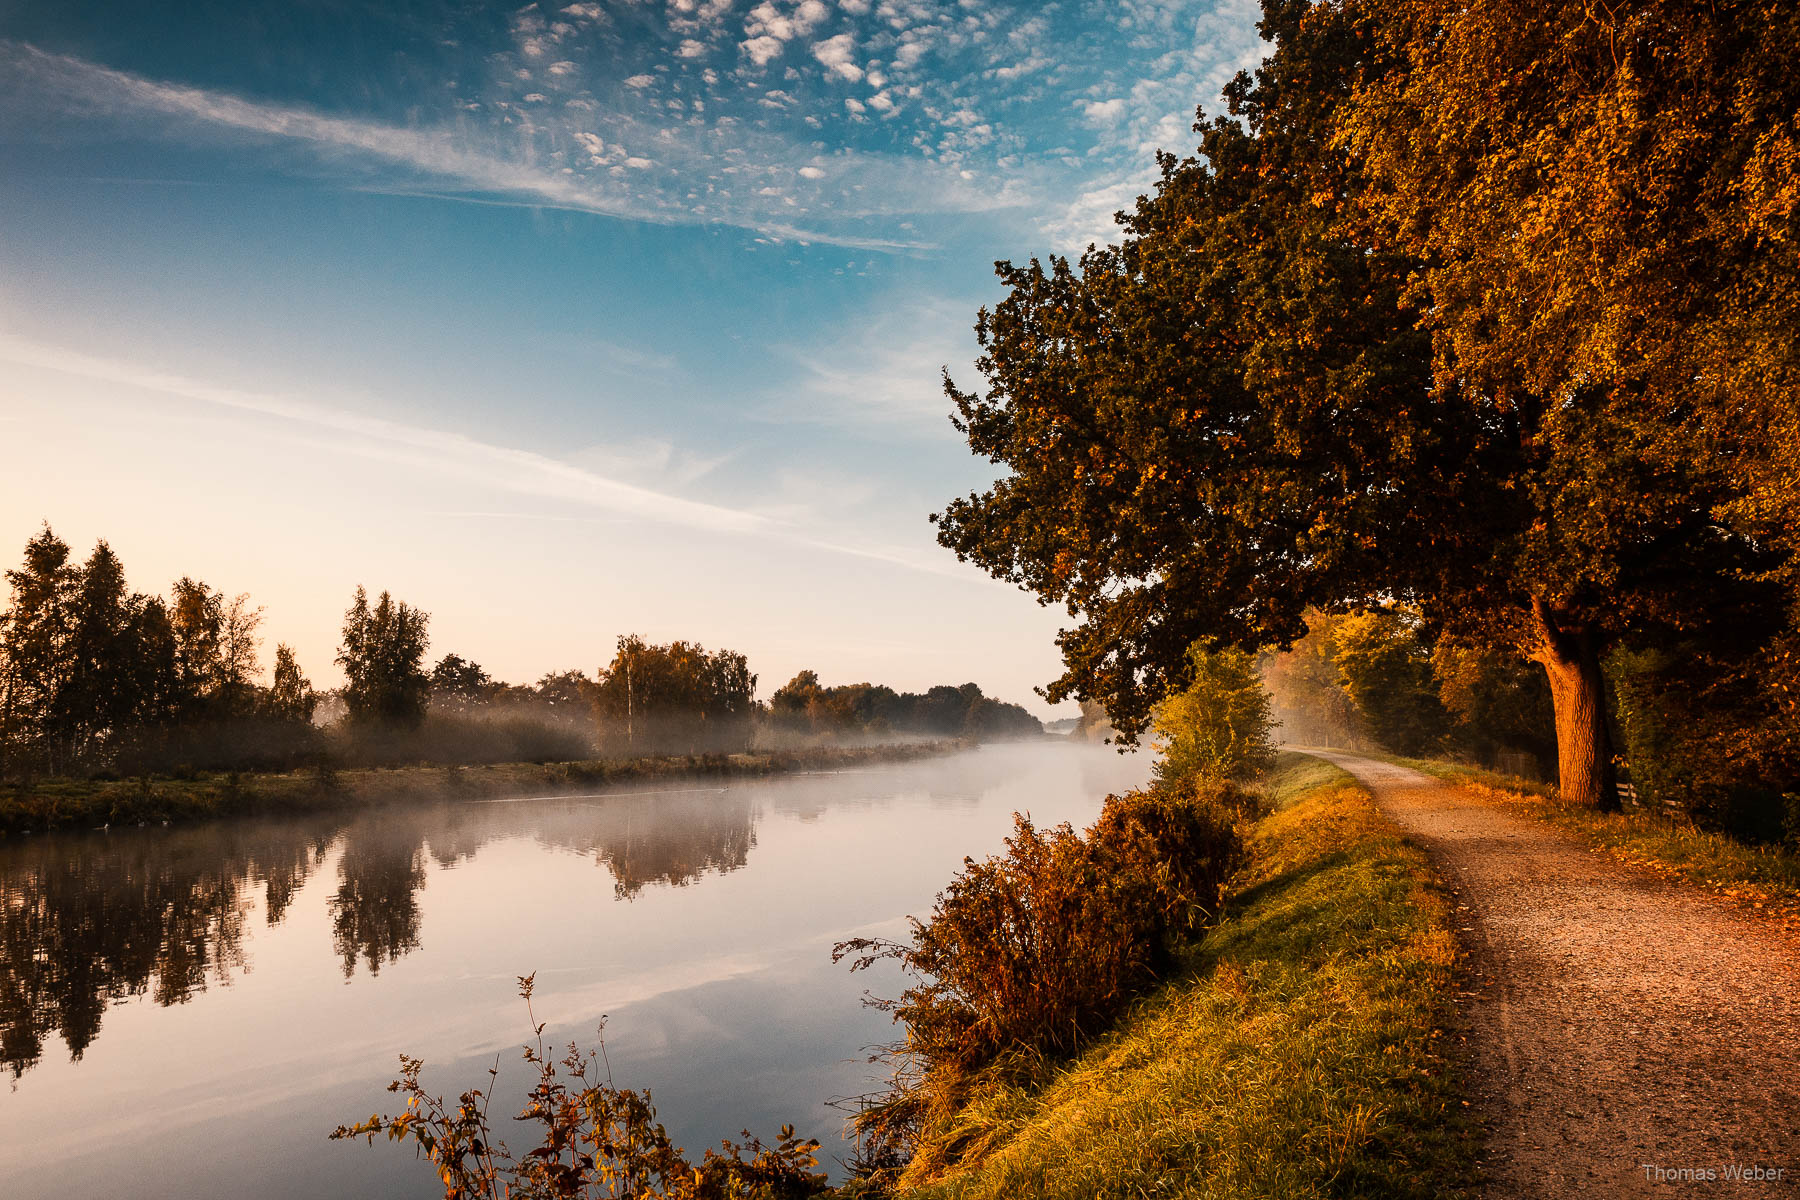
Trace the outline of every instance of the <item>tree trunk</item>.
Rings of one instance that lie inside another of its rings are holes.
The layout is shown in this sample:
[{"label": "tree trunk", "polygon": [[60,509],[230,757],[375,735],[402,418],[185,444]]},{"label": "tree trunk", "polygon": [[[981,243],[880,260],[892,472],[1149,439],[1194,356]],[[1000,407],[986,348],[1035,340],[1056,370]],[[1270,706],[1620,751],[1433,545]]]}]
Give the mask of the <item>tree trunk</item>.
[{"label": "tree trunk", "polygon": [[1541,599],[1533,599],[1533,615],[1538,644],[1530,656],[1545,668],[1553,702],[1559,770],[1559,792],[1566,802],[1589,805],[1606,812],[1620,808],[1610,738],[1605,717],[1602,675],[1595,641],[1588,629],[1564,627]]}]

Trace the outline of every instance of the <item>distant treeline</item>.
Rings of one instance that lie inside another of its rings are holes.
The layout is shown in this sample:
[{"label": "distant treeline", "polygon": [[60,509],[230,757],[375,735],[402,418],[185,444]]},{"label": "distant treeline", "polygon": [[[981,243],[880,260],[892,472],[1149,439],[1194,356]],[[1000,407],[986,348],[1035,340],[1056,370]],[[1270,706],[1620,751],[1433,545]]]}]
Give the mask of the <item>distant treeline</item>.
[{"label": "distant treeline", "polygon": [[934,687],[923,693],[899,693],[883,685],[860,683],[822,687],[815,672],[806,669],[773,694],[769,705],[772,722],[780,729],[825,733],[850,731],[873,736],[898,735],[965,737],[989,740],[1036,736],[1044,732],[1042,724],[1020,706],[985,696],[975,683]]},{"label": "distant treeline", "polygon": [[1556,768],[1555,732],[1544,673],[1514,656],[1476,651],[1432,638],[1409,610],[1308,614],[1309,631],[1289,652],[1268,657],[1263,671],[1285,739],[1291,743],[1385,750],[1404,755],[1461,754],[1486,766],[1536,778],[1553,778]]},{"label": "distant treeline", "polygon": [[16,780],[49,776],[128,776],[414,763],[545,762],[617,755],[702,754],[897,736],[1016,737],[1041,733],[1041,725],[1021,708],[986,697],[974,683],[913,694],[865,683],[823,689],[812,672],[802,672],[766,705],[754,699],[757,679],[743,654],[682,641],[658,646],[634,635],[619,638],[610,662],[591,676],[577,669],[548,673],[532,685],[506,684],[463,655],[448,653],[428,668],[429,614],[384,592],[373,599],[359,586],[345,615],[336,661],[347,680],[340,689],[316,691],[287,645],[278,643],[266,687],[259,658],[262,609],[190,577],[176,581],[166,596],[129,591],[123,565],[104,540],[81,562],[48,526],[27,542],[21,566],[5,573],[11,599],[0,619],[0,778]]}]

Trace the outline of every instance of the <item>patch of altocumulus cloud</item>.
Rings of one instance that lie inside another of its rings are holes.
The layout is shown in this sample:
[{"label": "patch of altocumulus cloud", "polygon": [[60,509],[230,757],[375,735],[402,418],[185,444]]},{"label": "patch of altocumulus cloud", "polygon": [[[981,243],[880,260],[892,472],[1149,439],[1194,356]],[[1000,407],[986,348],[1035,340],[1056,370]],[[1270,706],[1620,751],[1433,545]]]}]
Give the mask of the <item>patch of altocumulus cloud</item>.
[{"label": "patch of altocumulus cloud", "polygon": [[[928,248],[917,240],[862,235],[848,230],[797,225],[792,213],[767,205],[765,194],[752,190],[744,204],[727,204],[731,194],[671,196],[667,190],[619,180],[618,172],[656,172],[666,183],[684,176],[685,166],[709,155],[706,138],[636,125],[622,136],[615,121],[610,139],[569,133],[569,140],[596,170],[578,171],[567,165],[568,151],[555,151],[546,161],[528,153],[507,153],[500,139],[457,129],[408,128],[243,99],[188,86],[161,82],[16,44],[0,45],[0,69],[11,73],[11,100],[31,83],[42,87],[29,101],[54,103],[66,110],[108,118],[153,117],[176,123],[176,132],[235,133],[298,143],[321,155],[404,168],[410,175],[387,183],[386,190],[421,192],[451,199],[500,197],[519,203],[660,224],[718,224],[739,227],[776,239],[896,252]],[[826,204],[820,184],[834,173],[810,164],[817,151],[759,137],[740,140],[765,154],[761,161],[733,165],[746,181],[788,185],[779,195],[803,194],[808,213],[824,209],[840,217],[869,218],[890,212],[979,211],[1007,201],[977,194],[961,178],[921,179],[876,156],[840,154],[833,158],[842,193]],[[468,190],[470,198],[432,190],[433,184]],[[633,145],[652,149],[657,158],[631,153]]]},{"label": "patch of altocumulus cloud", "polygon": [[176,138],[233,137],[295,145],[361,187],[566,209],[645,223],[732,225],[771,238],[913,253],[928,251],[933,239],[899,226],[984,213],[1022,239],[1049,238],[1064,251],[1111,235],[1110,213],[1095,198],[1153,182],[1155,150],[1191,151],[1194,107],[1216,107],[1220,86],[1263,53],[1252,0],[1091,0],[1054,5],[956,0],[690,0],[552,3],[514,9],[499,43],[445,5],[437,42],[459,50],[441,65],[446,87],[393,113],[329,111],[278,78],[255,96],[137,72],[16,42],[0,43],[0,123],[27,132],[42,112],[74,113]]}]

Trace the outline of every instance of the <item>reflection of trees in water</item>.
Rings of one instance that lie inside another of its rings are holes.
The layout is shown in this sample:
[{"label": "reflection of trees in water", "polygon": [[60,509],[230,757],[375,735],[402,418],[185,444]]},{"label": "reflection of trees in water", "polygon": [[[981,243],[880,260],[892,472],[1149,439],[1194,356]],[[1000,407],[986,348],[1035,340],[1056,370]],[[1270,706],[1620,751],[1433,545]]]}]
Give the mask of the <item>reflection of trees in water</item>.
[{"label": "reflection of trees in water", "polygon": [[359,955],[372,975],[378,975],[382,966],[419,947],[420,914],[417,895],[425,884],[423,833],[417,820],[401,810],[358,822],[347,831],[338,867],[339,887],[328,903],[334,942],[346,979],[353,976]]},{"label": "reflection of trees in water", "polygon": [[569,825],[550,825],[538,831],[540,841],[594,856],[612,872],[616,898],[630,900],[653,882],[681,887],[708,872],[727,873],[744,865],[755,842],[756,809],[746,793],[727,789],[696,789],[611,798],[598,803],[585,813],[572,813]]},{"label": "reflection of trees in water", "polygon": [[592,857],[612,875],[615,897],[628,900],[657,884],[675,886],[744,866],[756,841],[756,821],[765,810],[809,820],[845,801],[878,804],[921,794],[938,803],[973,803],[984,790],[1018,771],[1016,763],[959,757],[875,772],[789,776],[724,788],[702,786],[561,800],[384,808],[352,819],[330,815],[302,820],[229,821],[198,827],[36,837],[0,844],[0,1060],[16,1079],[40,1060],[44,1038],[59,1031],[76,1059],[94,1039],[111,1002],[146,995],[160,1005],[177,1004],[246,966],[246,921],[259,888],[268,925],[282,923],[300,890],[338,846],[337,887],[325,899],[338,966],[348,978],[360,960],[372,975],[421,946],[421,897],[430,863],[451,867],[496,840],[527,837],[544,846]]},{"label": "reflection of trees in water", "polygon": [[276,921],[333,838],[329,825],[257,822],[166,832],[60,836],[23,841],[0,850],[0,1060],[16,1079],[39,1060],[45,1036],[58,1031],[77,1060],[97,1035],[105,1009],[114,1001],[146,994],[163,1007],[181,1002],[245,965],[243,941],[252,888],[261,882],[270,919]]},{"label": "reflection of trees in water", "polygon": [[362,963],[372,975],[419,947],[427,859],[450,867],[497,839],[529,836],[548,846],[594,855],[615,878],[615,895],[630,898],[650,883],[682,884],[709,870],[724,871],[743,865],[754,842],[754,808],[745,799],[714,791],[537,803],[391,808],[348,821],[340,816],[301,821],[233,821],[198,827],[36,837],[0,846],[0,1063],[17,1079],[39,1062],[46,1037],[59,1032],[76,1060],[95,1038],[110,1003],[145,995],[161,1006],[180,1003],[247,966],[246,922],[259,890],[268,926],[282,923],[301,888],[338,845],[337,887],[326,899],[334,951],[346,978]]},{"label": "reflection of trees in water", "polygon": [[650,882],[682,887],[710,870],[724,874],[744,865],[755,842],[753,811],[747,806],[733,806],[732,815],[741,819],[730,823],[685,823],[671,830],[629,830],[623,837],[600,850],[600,857],[614,876],[615,897],[631,900]]},{"label": "reflection of trees in water", "polygon": [[882,767],[821,772],[779,777],[754,785],[753,789],[775,812],[810,823],[832,808],[844,808],[847,802],[857,806],[883,806],[902,799],[926,798],[935,806],[968,807],[978,804],[985,793],[1019,774],[1018,763],[998,756],[955,756],[917,760],[900,769]]}]

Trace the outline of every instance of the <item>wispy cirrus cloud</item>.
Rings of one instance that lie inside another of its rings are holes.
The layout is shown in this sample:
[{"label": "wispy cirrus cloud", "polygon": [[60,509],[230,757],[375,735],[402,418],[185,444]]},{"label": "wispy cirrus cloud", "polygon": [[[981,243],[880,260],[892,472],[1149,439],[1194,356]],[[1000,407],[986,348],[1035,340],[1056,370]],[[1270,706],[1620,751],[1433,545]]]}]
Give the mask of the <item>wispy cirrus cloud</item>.
[{"label": "wispy cirrus cloud", "polygon": [[796,370],[780,397],[754,413],[760,419],[782,424],[796,422],[880,429],[885,437],[898,434],[937,441],[960,441],[950,425],[951,405],[943,390],[942,371],[967,384],[973,376],[972,364],[978,351],[971,332],[973,306],[945,297],[894,300],[869,320],[847,326],[830,341],[812,346],[777,348]]},{"label": "wispy cirrus cloud", "polygon": [[[759,538],[832,554],[885,563],[912,571],[968,579],[983,579],[943,557],[832,539],[796,521],[752,510],[718,505],[627,482],[584,465],[532,451],[485,442],[460,433],[372,416],[305,398],[252,390],[198,379],[156,367],[102,357],[0,332],[0,362],[170,397],[280,421],[325,438],[328,445],[342,454],[433,472],[523,497],[562,502],[624,517],[733,537]],[[712,463],[693,473],[694,478],[718,464]]]}]

